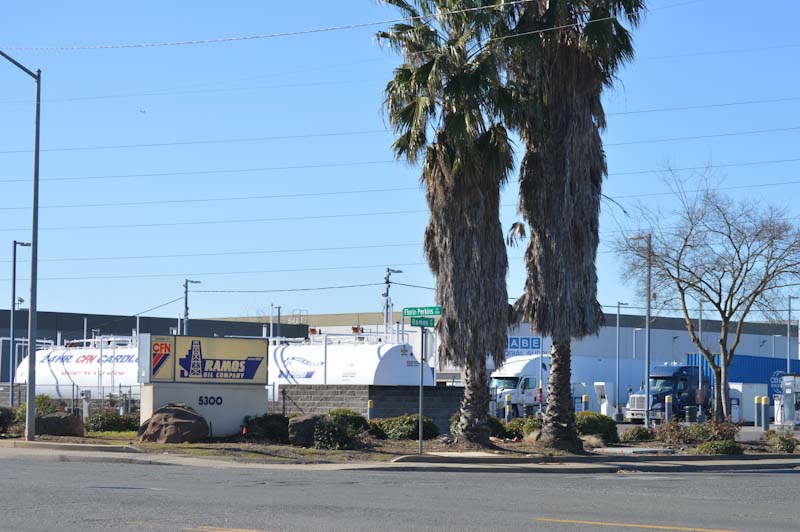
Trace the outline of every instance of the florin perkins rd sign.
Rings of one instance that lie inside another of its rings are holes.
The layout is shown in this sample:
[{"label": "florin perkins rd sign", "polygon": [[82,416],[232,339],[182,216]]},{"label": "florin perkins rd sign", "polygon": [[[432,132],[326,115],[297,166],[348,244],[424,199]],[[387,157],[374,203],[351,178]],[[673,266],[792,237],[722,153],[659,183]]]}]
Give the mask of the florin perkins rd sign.
[{"label": "florin perkins rd sign", "polygon": [[432,306],[428,307],[412,307],[403,309],[403,317],[430,317],[441,316],[442,312],[441,306]]}]

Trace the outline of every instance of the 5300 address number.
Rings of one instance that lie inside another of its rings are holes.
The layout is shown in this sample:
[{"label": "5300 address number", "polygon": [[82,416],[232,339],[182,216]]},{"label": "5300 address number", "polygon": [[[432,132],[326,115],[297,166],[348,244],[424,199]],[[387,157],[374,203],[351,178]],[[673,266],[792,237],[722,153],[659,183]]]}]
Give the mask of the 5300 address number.
[{"label": "5300 address number", "polygon": [[220,396],[199,396],[198,405],[223,405],[223,398]]}]

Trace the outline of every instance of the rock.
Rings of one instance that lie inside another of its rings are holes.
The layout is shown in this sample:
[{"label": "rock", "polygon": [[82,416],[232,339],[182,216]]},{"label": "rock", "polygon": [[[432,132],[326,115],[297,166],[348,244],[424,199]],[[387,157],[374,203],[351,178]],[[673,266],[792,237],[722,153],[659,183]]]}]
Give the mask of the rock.
[{"label": "rock", "polygon": [[156,410],[150,419],[141,426],[138,433],[138,441],[143,442],[168,443],[190,443],[207,439],[209,432],[209,426],[205,419],[192,408],[182,404],[170,404]]},{"label": "rock", "polygon": [[86,434],[83,422],[80,417],[71,415],[66,413],[55,413],[35,418],[35,434],[40,435],[71,436],[78,437],[82,437]]},{"label": "rock", "polygon": [[310,447],[314,446],[314,434],[316,425],[326,417],[322,415],[305,415],[289,419],[288,432],[289,443],[295,445]]}]

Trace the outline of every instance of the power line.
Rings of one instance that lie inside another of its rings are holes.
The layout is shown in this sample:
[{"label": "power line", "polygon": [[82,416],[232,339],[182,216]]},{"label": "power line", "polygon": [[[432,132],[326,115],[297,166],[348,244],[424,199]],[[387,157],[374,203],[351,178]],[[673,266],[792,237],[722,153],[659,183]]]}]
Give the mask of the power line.
[{"label": "power line", "polygon": [[52,47],[34,46],[0,46],[0,48],[13,51],[35,51],[40,52],[98,50],[145,48],[184,46],[260,40],[323,33],[393,24],[444,16],[495,9],[529,3],[536,0],[511,0],[500,5],[480,6],[440,12],[430,15],[425,15],[413,17],[405,17],[387,20],[302,30],[264,34],[180,41],[117,44],[80,45],[56,46]]},{"label": "power line", "polygon": [[614,116],[642,114],[677,111],[717,108],[772,103],[780,103],[800,100],[800,97],[786,97],[784,98],[762,99],[715,103],[710,104],[694,105],[636,110],[619,112],[606,113],[606,116]]},{"label": "power line", "polygon": [[711,51],[689,52],[685,53],[656,56],[651,56],[637,57],[636,61],[654,61],[668,59],[692,57],[718,55],[723,55],[764,51],[768,51],[780,49],[791,49],[800,48],[800,44],[793,44],[774,45],[761,47],[740,48]]},{"label": "power line", "polygon": [[795,127],[778,128],[755,130],[749,130],[734,132],[727,132],[712,134],[678,137],[642,140],[611,143],[604,143],[604,147],[615,146],[622,146],[666,142],[692,140],[699,140],[704,139],[737,136],[768,133],[792,131],[800,130],[800,126]]},{"label": "power line", "polygon": [[[169,172],[162,172],[127,174],[60,177],[41,179],[45,181],[62,181],[97,180],[135,178],[184,176],[225,174],[232,173],[248,173],[264,171],[271,171],[356,166],[363,166],[393,164],[398,161],[390,160],[343,162],[335,163],[325,163],[309,165],[299,165],[275,167],[228,168],[209,170],[193,170]],[[708,164],[700,166],[673,168],[668,170],[677,171],[704,170],[710,168],[720,168],[800,162],[800,158],[780,159],[756,161],[750,161],[735,163]],[[646,174],[663,172],[662,168],[610,173],[609,177]],[[0,183],[29,182],[31,178],[10,178],[8,179],[0,179]],[[19,209],[15,207],[8,208],[0,208],[0,210]]]},{"label": "power line", "polygon": [[411,284],[396,282],[392,281],[392,285],[396,285],[406,287],[421,289],[427,290],[436,291],[436,288],[430,287]]},{"label": "power line", "polygon": [[[302,134],[258,137],[235,138],[204,140],[178,141],[158,143],[150,143],[115,145],[88,146],[49,148],[40,150],[46,152],[80,151],[95,150],[142,148],[195,145],[252,142],[317,138],[352,136],[387,133],[386,129],[374,130],[353,131],[345,132],[315,133]],[[8,154],[29,153],[31,149],[1,150],[0,154]]]},{"label": "power line", "polygon": [[[118,275],[94,276],[50,277],[39,277],[38,281],[71,281],[94,280],[119,280],[153,278],[180,278],[188,276],[193,276],[197,277],[204,276],[246,275],[255,274],[280,273],[290,273],[370,269],[385,269],[386,263],[382,264],[320,267],[306,268],[296,268],[261,270],[230,271],[224,272],[192,272]],[[425,261],[413,263],[392,263],[398,267],[410,267],[426,265]],[[18,281],[26,281],[30,279],[18,278]],[[10,279],[2,279],[1,281],[10,281]]]},{"label": "power line", "polygon": [[[242,196],[186,199],[177,199],[134,202],[120,202],[85,204],[53,205],[40,206],[39,209],[59,209],[82,208],[136,206],[159,205],[181,203],[181,204],[192,203],[222,202],[271,199],[284,199],[306,197],[318,197],[363,194],[419,190],[419,187],[402,187],[398,188],[369,189],[355,190],[300,193]],[[0,207],[0,211],[5,210],[27,210],[29,207]]]},{"label": "power line", "polygon": [[[714,190],[734,190],[759,188],[797,184],[800,184],[800,180],[790,180],[792,181],[787,181],[746,185],[740,185],[721,187],[714,187]],[[617,200],[644,197],[649,197],[673,195],[676,193],[669,191],[662,192],[657,192],[637,194],[628,195],[614,196],[613,199]],[[687,190],[686,193],[694,193],[703,192],[704,189],[697,189],[693,190]]]},{"label": "power line", "polygon": [[[88,226],[67,226],[39,227],[40,231],[84,230],[105,229],[144,228],[189,226],[200,225],[208,225],[254,223],[284,221],[297,221],[375,216],[414,214],[426,213],[428,210],[417,210],[386,211],[361,213],[342,213],[326,215],[307,215],[286,217],[218,220],[171,222],[163,222],[139,224],[115,224]],[[20,227],[10,229],[0,229],[0,232],[28,231]]]},{"label": "power line", "polygon": [[[297,139],[323,137],[329,137],[352,136],[387,133],[386,129],[373,130],[342,132],[302,134],[293,135],[220,139],[137,144],[89,146],[52,148],[41,150],[51,152],[117,149],[158,147],[231,143]],[[650,139],[610,143],[604,143],[604,146],[618,146],[715,138],[800,130],[800,126],[790,127],[740,131],[691,136]],[[30,149],[0,150],[0,154],[30,153]],[[317,167],[315,164],[310,166],[266,168],[269,169],[283,169]],[[134,174],[119,177],[136,177]],[[18,181],[14,179],[0,182]],[[364,164],[366,163],[346,163],[349,164]],[[72,178],[61,178],[66,181]],[[375,164],[373,161],[366,164]],[[219,171],[212,171],[213,174]]]},{"label": "power line", "polygon": [[[421,246],[420,242],[414,243],[376,244],[310,248],[296,248],[272,250],[239,251],[221,252],[189,253],[154,255],[121,256],[113,257],[80,257],[45,259],[39,259],[39,262],[95,262],[99,261],[136,260],[169,259],[199,257],[234,256],[292,253],[305,252],[336,251],[348,251],[353,250]],[[30,261],[17,259],[18,264]],[[8,260],[0,260],[3,263],[12,263]]]},{"label": "power line", "polygon": [[[211,170],[201,170],[166,172],[108,175],[46,178],[42,181],[70,181],[103,179],[101,180],[136,178],[182,176],[223,174],[234,173],[250,173],[254,172],[311,169],[366,166],[397,163],[395,160],[380,160],[376,161],[359,161],[332,163],[309,164],[271,167],[241,168],[235,168]],[[0,183],[23,182],[28,182],[31,178],[11,178],[0,180]]]},{"label": "power line", "polygon": [[385,283],[369,283],[367,284],[359,284],[317,287],[307,288],[270,289],[260,290],[193,290],[192,293],[219,294],[231,294],[272,293],[295,292],[320,291],[355,288],[368,287],[383,286]]},{"label": "power line", "polygon": [[[150,312],[164,307],[184,299],[184,295],[174,299],[135,314],[122,317],[107,321],[96,326],[93,328],[100,329],[124,321],[131,318],[135,318]],[[67,336],[83,331],[79,329],[69,331],[65,331],[62,335]]]}]

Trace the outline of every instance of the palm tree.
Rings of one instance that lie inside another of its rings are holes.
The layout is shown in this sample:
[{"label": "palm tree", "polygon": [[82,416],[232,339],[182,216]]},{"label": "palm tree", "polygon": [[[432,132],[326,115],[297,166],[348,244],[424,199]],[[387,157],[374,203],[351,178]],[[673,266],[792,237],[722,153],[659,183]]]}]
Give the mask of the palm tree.
[{"label": "palm tree", "polygon": [[497,99],[501,89],[498,66],[493,55],[482,52],[481,43],[485,36],[477,14],[468,12],[450,13],[476,3],[450,0],[385,0],[401,11],[408,20],[378,34],[378,39],[403,54],[404,61],[396,70],[386,89],[386,104],[389,120],[397,137],[393,145],[395,155],[413,164],[422,161],[422,179],[431,216],[424,237],[424,250],[430,267],[436,278],[436,301],[442,308],[442,316],[436,326],[440,337],[439,360],[461,367],[465,389],[455,436],[462,441],[483,444],[488,442],[487,416],[489,396],[486,362],[488,354],[498,365],[503,360],[510,314],[505,281],[508,263],[499,213],[500,190],[513,166],[513,154],[505,128],[498,122]]},{"label": "palm tree", "polygon": [[515,311],[537,331],[552,338],[549,400],[539,440],[540,445],[578,452],[583,447],[575,429],[570,378],[571,339],[597,333],[602,323],[602,313],[596,297],[597,286],[596,259],[602,179],[608,174],[600,133],[606,125],[601,98],[603,90],[612,86],[619,67],[633,56],[632,36],[619,19],[636,27],[644,10],[644,0],[541,0],[514,8],[504,25],[495,30],[500,34],[507,60],[506,67],[514,102],[508,121],[520,135],[526,148],[520,169],[520,211],[531,233],[525,255],[527,275],[524,294],[515,304]]}]

